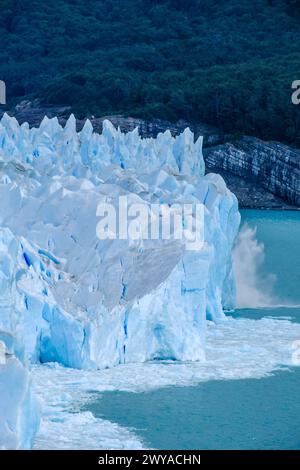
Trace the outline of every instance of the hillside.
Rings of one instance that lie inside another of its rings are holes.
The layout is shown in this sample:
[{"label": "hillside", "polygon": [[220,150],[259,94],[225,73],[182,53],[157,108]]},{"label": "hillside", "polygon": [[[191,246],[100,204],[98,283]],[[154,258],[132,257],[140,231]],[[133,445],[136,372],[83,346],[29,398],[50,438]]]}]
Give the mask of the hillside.
[{"label": "hillside", "polygon": [[196,0],[188,2],[181,0],[75,0],[0,0],[1,11],[0,24],[0,78],[7,82],[9,108],[24,99],[39,98],[43,103],[71,105],[77,116],[122,114],[147,118],[159,118],[173,121],[185,119],[191,122],[203,121],[218,126],[221,130],[253,135],[264,138],[296,142],[300,132],[300,108],[291,103],[291,82],[300,78],[300,2],[292,0],[230,0],[222,1]]}]

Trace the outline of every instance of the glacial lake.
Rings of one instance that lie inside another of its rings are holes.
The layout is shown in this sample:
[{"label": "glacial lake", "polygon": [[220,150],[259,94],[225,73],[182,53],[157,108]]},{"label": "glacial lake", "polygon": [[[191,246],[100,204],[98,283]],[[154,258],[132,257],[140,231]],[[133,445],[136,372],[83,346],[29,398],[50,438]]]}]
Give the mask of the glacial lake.
[{"label": "glacial lake", "polygon": [[[170,387],[139,393],[133,393],[117,391],[100,393],[97,399],[84,407],[97,417],[111,421],[133,431],[144,443],[146,447],[158,449],[300,449],[300,368],[295,367],[280,371],[262,379],[218,380],[203,382],[196,386],[178,387]],[[249,271],[258,278],[252,282],[266,289],[271,303],[263,308],[240,308],[230,316],[257,319],[268,317],[290,317],[291,321],[300,323],[300,275],[300,212],[260,211],[242,211],[243,224],[247,223],[250,228],[256,227],[256,241],[265,245],[253,255],[260,266]]]}]

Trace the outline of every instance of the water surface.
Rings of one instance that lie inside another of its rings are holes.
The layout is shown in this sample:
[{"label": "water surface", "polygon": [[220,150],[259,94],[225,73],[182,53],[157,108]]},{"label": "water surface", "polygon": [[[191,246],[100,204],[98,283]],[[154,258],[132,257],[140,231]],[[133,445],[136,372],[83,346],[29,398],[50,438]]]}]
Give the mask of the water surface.
[{"label": "water surface", "polygon": [[[290,368],[289,370],[277,372],[272,376],[259,379],[227,380],[215,380],[201,383],[197,386],[179,387],[168,387],[163,389],[139,393],[122,392],[118,391],[101,393],[87,408],[95,415],[131,429],[144,441],[147,447],[159,449],[300,449],[300,368]],[[270,305],[265,308],[246,308],[235,311],[234,316],[245,317],[257,320],[263,317],[290,317],[293,322],[300,323],[300,309],[291,306],[300,304],[300,212],[262,211],[243,211],[241,219],[251,227],[256,227],[256,235],[258,242],[264,244],[264,259],[259,272],[252,271],[258,276],[257,289],[265,287],[264,283],[270,281]],[[277,302],[287,307],[273,307]]]}]

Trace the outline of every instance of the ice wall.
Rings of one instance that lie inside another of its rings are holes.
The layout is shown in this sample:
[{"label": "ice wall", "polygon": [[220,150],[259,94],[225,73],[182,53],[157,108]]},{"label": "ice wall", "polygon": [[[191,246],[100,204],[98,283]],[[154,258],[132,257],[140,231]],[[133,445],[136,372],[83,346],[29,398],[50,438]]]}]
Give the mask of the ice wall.
[{"label": "ice wall", "polygon": [[[1,273],[0,328],[12,336],[16,355],[31,362],[57,362],[70,367],[90,369],[109,367],[122,363],[162,359],[175,360],[202,360],[205,354],[205,338],[206,318],[216,322],[224,318],[223,309],[234,306],[235,293],[231,262],[231,251],[240,221],[236,198],[228,189],[220,176],[212,174],[204,176],[201,138],[195,144],[193,135],[188,129],[180,136],[174,139],[168,131],[154,139],[140,139],[137,130],[124,135],[106,120],[102,135],[95,134],[88,120],[80,133],[76,132],[75,119],[72,115],[63,129],[56,119],[45,119],[38,129],[30,129],[26,123],[20,126],[15,119],[4,115],[0,125],[0,219],[3,266]],[[119,196],[127,196],[130,205],[139,202],[145,204],[202,203],[205,207],[205,242],[200,251],[188,251],[183,240],[100,240],[96,234],[98,204],[108,202],[116,204]]]},{"label": "ice wall", "polygon": [[31,391],[31,381],[29,372],[24,362],[24,351],[23,347],[24,341],[21,329],[21,312],[18,308],[16,285],[18,242],[9,230],[0,227],[0,449],[30,449],[34,436],[39,424],[39,406]]}]

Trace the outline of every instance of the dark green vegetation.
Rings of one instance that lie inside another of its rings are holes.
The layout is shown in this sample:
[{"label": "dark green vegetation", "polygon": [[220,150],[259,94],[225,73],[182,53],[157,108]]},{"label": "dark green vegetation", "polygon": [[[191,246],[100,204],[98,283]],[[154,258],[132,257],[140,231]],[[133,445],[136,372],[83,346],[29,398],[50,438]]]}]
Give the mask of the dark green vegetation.
[{"label": "dark green vegetation", "polygon": [[183,118],[192,121],[204,121],[217,125],[225,131],[253,134],[261,137],[294,141],[300,127],[300,107],[291,104],[291,82],[300,78],[300,4],[299,0],[120,0],[0,0],[0,78],[7,81],[9,104],[36,97],[49,104],[70,104],[79,116],[88,115],[124,114],[148,118],[158,117],[174,121]]}]

